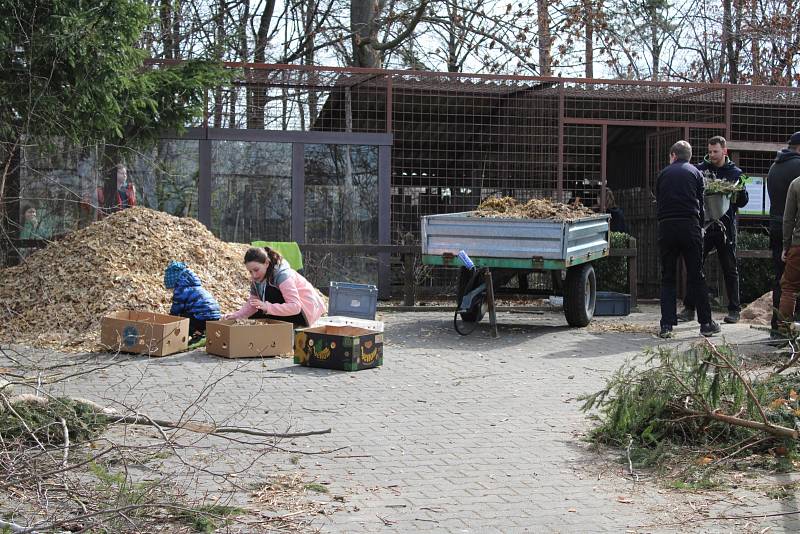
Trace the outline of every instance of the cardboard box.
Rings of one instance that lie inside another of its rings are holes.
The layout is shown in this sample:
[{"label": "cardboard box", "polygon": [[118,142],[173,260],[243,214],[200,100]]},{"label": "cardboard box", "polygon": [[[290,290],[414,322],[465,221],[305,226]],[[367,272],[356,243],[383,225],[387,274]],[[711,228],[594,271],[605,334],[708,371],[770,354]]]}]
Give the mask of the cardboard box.
[{"label": "cardboard box", "polygon": [[384,323],[380,321],[359,319],[345,316],[335,316],[328,315],[319,318],[314,324],[315,327],[322,326],[351,326],[381,333],[384,332]]},{"label": "cardboard box", "polygon": [[237,325],[235,320],[207,321],[206,326],[206,351],[210,354],[231,358],[258,357],[268,357],[292,354],[293,325],[287,322],[268,319],[253,320],[260,324],[246,325]]},{"label": "cardboard box", "polygon": [[114,312],[104,317],[101,321],[101,343],[111,350],[130,353],[147,354],[153,356],[164,356],[187,350],[189,338],[189,319],[168,315],[146,312],[125,310]]},{"label": "cardboard box", "polygon": [[352,326],[336,326],[327,325],[300,329],[295,332],[294,363],[307,366],[348,371],[355,371],[377,367],[383,364],[383,333],[368,330]]}]

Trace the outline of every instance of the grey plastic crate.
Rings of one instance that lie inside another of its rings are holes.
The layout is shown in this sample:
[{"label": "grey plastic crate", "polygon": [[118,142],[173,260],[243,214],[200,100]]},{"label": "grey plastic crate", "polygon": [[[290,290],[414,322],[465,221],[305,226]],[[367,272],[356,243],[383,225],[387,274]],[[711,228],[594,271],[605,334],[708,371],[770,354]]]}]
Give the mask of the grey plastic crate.
[{"label": "grey plastic crate", "polygon": [[604,292],[598,291],[596,295],[595,311],[594,316],[625,316],[630,314],[631,302],[630,295],[616,292]]},{"label": "grey plastic crate", "polygon": [[328,312],[330,316],[344,316],[374,321],[377,307],[378,288],[374,285],[337,282],[330,282],[329,301]]}]

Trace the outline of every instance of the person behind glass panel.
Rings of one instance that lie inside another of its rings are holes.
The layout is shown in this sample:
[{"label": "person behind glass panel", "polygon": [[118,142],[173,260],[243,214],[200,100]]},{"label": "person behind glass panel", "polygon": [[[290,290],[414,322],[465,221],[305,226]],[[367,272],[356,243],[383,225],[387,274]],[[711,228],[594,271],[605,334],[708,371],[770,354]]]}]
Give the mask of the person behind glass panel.
[{"label": "person behind glass panel", "polygon": [[36,206],[32,204],[25,204],[22,210],[23,216],[22,225],[20,233],[20,239],[29,239],[33,240],[49,238],[49,232],[47,232],[39,219],[38,219]]},{"label": "person behind glass panel", "polygon": [[99,219],[114,212],[131,207],[136,205],[136,193],[134,184],[128,179],[127,168],[122,164],[116,164],[111,170],[109,175],[105,181],[103,186],[97,188],[97,193],[99,209],[98,214]]}]

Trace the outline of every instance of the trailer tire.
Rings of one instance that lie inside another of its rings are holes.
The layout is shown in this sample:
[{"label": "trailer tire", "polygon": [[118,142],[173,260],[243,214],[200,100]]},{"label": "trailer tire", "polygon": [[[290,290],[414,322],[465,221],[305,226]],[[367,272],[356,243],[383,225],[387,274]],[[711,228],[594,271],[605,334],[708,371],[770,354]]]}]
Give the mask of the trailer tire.
[{"label": "trailer tire", "polygon": [[564,290],[564,314],[569,325],[575,327],[584,327],[588,325],[594,314],[596,299],[596,280],[594,268],[588,263],[568,268]]}]

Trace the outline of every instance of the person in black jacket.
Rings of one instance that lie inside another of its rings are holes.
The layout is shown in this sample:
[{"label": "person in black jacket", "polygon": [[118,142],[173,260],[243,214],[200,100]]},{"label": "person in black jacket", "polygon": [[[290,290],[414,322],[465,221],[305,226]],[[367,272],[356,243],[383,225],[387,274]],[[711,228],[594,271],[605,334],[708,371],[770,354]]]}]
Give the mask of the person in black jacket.
[{"label": "person in black jacket", "polygon": [[[749,199],[748,192],[744,189],[735,194],[728,210],[719,221],[709,226],[705,232],[703,252],[703,263],[712,250],[716,249],[718,259],[722,268],[728,300],[728,313],[724,318],[724,322],[733,324],[739,321],[741,309],[739,291],[739,277],[736,254],[737,222],[737,213],[739,208],[745,207]],[[708,154],[697,167],[703,174],[705,178],[723,180],[738,184],[743,173],[727,156],[727,140],[721,136],[714,136],[708,140]],[[684,309],[678,316],[678,321],[694,321],[695,311],[693,295],[687,292],[684,302]]]},{"label": "person in black jacket", "polygon": [[606,211],[611,216],[610,223],[610,231],[617,232],[628,233],[628,231],[623,210],[616,203],[612,190],[607,188],[606,191]]},{"label": "person in black jacket", "polygon": [[693,294],[699,320],[701,336],[710,336],[720,331],[719,325],[713,320],[702,266],[704,213],[703,208],[704,183],[702,173],[690,163],[692,151],[691,146],[687,141],[679,141],[670,148],[670,165],[663,169],[657,178],[655,190],[657,203],[658,241],[662,272],[660,303],[661,315],[659,336],[663,338],[672,337],[673,326],[677,324],[676,302],[677,260],[682,256],[686,265],[688,290]]},{"label": "person in black jacket", "polygon": [[[782,225],[787,193],[791,183],[795,178],[800,177],[800,131],[793,133],[788,141],[788,147],[780,150],[768,172],[767,179],[767,188],[770,201],[770,245],[775,275],[772,294],[773,310],[778,310],[781,294],[781,287],[780,283],[784,270],[784,263],[782,259],[783,243],[783,232]],[[776,312],[773,312],[771,324],[774,335],[779,336],[779,319]]]}]

